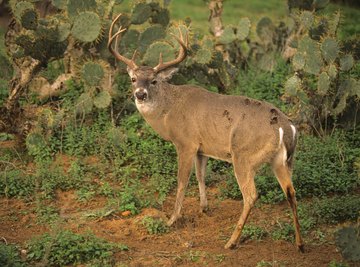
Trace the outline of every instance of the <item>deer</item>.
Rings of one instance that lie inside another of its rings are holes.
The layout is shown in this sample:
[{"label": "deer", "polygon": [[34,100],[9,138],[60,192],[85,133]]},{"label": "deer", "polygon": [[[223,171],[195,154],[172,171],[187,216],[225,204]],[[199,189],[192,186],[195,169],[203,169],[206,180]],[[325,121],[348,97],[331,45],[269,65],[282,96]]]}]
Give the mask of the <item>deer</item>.
[{"label": "deer", "polygon": [[126,64],[128,73],[132,84],[132,92],[137,109],[149,125],[164,139],[173,143],[176,149],[178,166],[176,198],[173,212],[166,224],[171,227],[180,217],[186,188],[194,165],[200,197],[200,212],[206,212],[208,205],[205,186],[205,175],[208,159],[212,158],[232,163],[236,179],[243,197],[243,209],[232,235],[225,245],[225,249],[231,249],[236,247],[241,235],[242,230],[258,197],[254,180],[255,174],[259,167],[266,163],[270,163],[273,171],[284,193],[292,211],[296,245],[300,251],[304,253],[304,246],[300,232],[295,191],[292,181],[293,160],[298,136],[297,130],[289,118],[278,109],[269,103],[242,96],[225,95],[211,92],[201,87],[192,85],[174,85],[167,82],[178,69],[174,67],[186,58],[188,46],[188,33],[184,36],[179,27],[179,36],[172,34],[179,44],[179,51],[176,58],[168,62],[163,62],[162,54],[159,55],[159,63],[156,67],[144,66],[138,66],[134,60],[136,51],[131,59],[127,58],[119,53],[117,46],[121,33],[127,30],[120,25],[114,34],[114,27],[122,14],[119,14],[112,22],[110,27],[107,46],[112,55],[118,60]]}]

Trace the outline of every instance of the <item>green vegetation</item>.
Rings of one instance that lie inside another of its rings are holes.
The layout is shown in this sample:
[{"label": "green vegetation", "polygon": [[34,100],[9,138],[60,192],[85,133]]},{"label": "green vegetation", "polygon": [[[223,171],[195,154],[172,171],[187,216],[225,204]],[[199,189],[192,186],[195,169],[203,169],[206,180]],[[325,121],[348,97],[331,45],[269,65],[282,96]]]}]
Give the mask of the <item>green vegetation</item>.
[{"label": "green vegetation", "polygon": [[154,218],[149,216],[145,216],[141,221],[141,223],[147,230],[149,234],[160,234],[167,233],[169,230],[169,228],[164,221],[160,218]]},{"label": "green vegetation", "polygon": [[[353,223],[358,220],[360,203],[358,196],[360,181],[360,135],[357,116],[359,107],[359,77],[360,71],[358,37],[360,18],[358,10],[332,4],[322,10],[297,10],[290,19],[285,3],[280,9],[278,0],[241,2],[236,0],[224,1],[223,19],[224,33],[219,38],[208,33],[209,10],[205,1],[171,1],[168,6],[161,1],[94,1],[50,1],[62,11],[41,19],[34,1],[9,1],[20,30],[13,33],[10,47],[4,45],[5,30],[0,28],[0,108],[5,107],[9,96],[9,84],[19,67],[22,74],[30,71],[29,62],[39,62],[27,84],[22,85],[16,107],[22,108],[19,118],[8,117],[15,122],[16,131],[2,131],[0,135],[0,176],[0,198],[20,198],[27,203],[33,203],[36,223],[53,226],[63,221],[61,208],[56,204],[58,192],[74,191],[74,200],[82,207],[103,198],[105,205],[88,215],[95,218],[136,216],[146,207],[162,209],[164,202],[176,185],[176,152],[174,146],[160,138],[144,121],[130,98],[130,83],[123,64],[114,62],[106,48],[107,36],[111,20],[118,13],[122,13],[121,24],[127,28],[118,44],[119,52],[130,58],[137,48],[137,64],[157,65],[161,51],[165,61],[175,57],[178,46],[171,34],[190,33],[188,57],[179,67],[179,71],[173,78],[172,83],[194,83],[224,94],[244,95],[272,103],[291,117],[300,131],[294,166],[293,179],[299,204],[299,214],[302,231],[309,242],[323,242],[328,239],[335,240],[345,259],[357,260],[358,251],[351,248],[357,241],[350,238],[358,228],[340,228],[334,237],[318,228],[322,226],[333,228],[340,223]],[[114,253],[128,248],[123,245],[110,243],[91,234],[77,234],[67,230],[60,230],[55,233],[45,234],[27,243],[27,262],[20,257],[18,246],[0,243],[0,266],[48,265],[53,266],[84,264],[91,266],[112,266]],[[220,201],[226,198],[241,199],[241,194],[230,164],[210,159],[207,169],[206,186],[219,188],[218,196]],[[272,225],[246,224],[241,238],[260,241],[266,238],[291,241],[294,230],[289,218],[281,218]],[[268,165],[257,173],[256,182],[260,205],[284,202],[285,196]],[[149,234],[156,235],[171,231],[162,219],[146,216],[139,223]],[[197,262],[211,258],[202,251],[191,250],[185,256],[189,262]],[[283,266],[282,262],[260,261],[257,266]],[[191,178],[190,192],[197,191],[197,181]],[[219,263],[226,261],[225,254],[212,256]],[[329,266],[349,266],[333,260]],[[0,130],[9,121],[0,119]],[[11,59],[4,52],[8,47]],[[284,56],[287,49],[294,52]],[[12,79],[11,90],[17,81]],[[341,7],[341,14],[336,11]]]},{"label": "green vegetation", "polygon": [[105,266],[111,266],[113,261],[113,255],[116,251],[127,250],[127,246],[110,243],[97,237],[90,233],[82,234],[77,234],[67,230],[63,230],[53,235],[51,234],[44,234],[30,241],[27,246],[28,251],[27,258],[31,263],[42,262],[49,266],[61,266],[73,264],[85,264],[83,263]]}]

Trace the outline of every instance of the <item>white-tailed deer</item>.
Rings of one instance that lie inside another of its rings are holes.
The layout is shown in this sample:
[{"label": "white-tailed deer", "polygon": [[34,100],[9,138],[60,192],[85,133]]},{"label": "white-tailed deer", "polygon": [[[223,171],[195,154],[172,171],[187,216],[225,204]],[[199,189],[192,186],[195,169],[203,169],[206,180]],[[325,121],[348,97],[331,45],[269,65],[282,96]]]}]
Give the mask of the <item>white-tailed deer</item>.
[{"label": "white-tailed deer", "polygon": [[297,131],[289,119],[278,109],[268,103],[241,96],[220,95],[192,85],[184,85],[178,86],[170,84],[166,81],[177,70],[172,67],[185,59],[187,53],[188,35],[184,38],[180,31],[180,37],[174,36],[180,45],[180,51],[176,59],[164,64],[161,54],[157,67],[137,66],[133,59],[129,59],[119,54],[116,48],[120,34],[125,30],[120,27],[117,32],[113,34],[113,29],[121,14],[112,21],[109,33],[108,48],[116,59],[125,63],[132,83],[135,100],[137,108],[144,118],[161,137],[171,142],[175,145],[178,157],[178,185],[174,210],[167,224],[172,225],[180,216],[186,188],[194,163],[200,192],[200,207],[203,212],[208,206],[204,180],[206,165],[209,157],[232,163],[238,184],[243,196],[243,210],[235,229],[225,248],[231,248],[235,247],[251,210],[257,198],[254,177],[257,168],[264,163],[270,163],[283,191],[286,196],[292,210],[297,246],[303,252],[303,243],[300,233],[300,226],[298,221],[296,200],[291,178],[293,157],[297,139]]}]

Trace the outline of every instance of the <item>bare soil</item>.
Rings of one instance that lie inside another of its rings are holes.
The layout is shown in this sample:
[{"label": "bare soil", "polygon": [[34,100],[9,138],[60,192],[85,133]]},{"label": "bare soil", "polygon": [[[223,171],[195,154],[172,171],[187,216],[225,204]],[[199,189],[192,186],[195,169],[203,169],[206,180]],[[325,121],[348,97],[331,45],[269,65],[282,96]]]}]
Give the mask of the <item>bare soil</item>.
[{"label": "bare soil", "polygon": [[[166,219],[171,213],[173,206],[174,196],[169,197],[163,206],[163,210],[145,209],[139,214],[135,216],[122,216],[119,212],[102,218],[90,216],[106,206],[106,199],[97,197],[85,203],[77,201],[74,191],[64,192],[58,192],[55,202],[60,211],[61,221],[58,226],[80,232],[90,230],[96,235],[110,241],[125,244],[129,247],[129,251],[123,251],[116,254],[116,262],[120,262],[128,266],[292,266],[328,266],[331,261],[342,262],[341,254],[337,251],[331,236],[326,240],[317,240],[310,236],[305,236],[306,248],[305,254],[298,252],[295,245],[291,242],[280,240],[273,240],[269,236],[260,241],[246,240],[240,243],[236,249],[228,250],[223,248],[232,231],[242,209],[242,202],[233,200],[220,200],[217,196],[217,189],[210,188],[209,193],[210,210],[205,214],[199,212],[199,203],[197,197],[187,196],[185,200],[183,211],[183,218],[166,234],[150,235],[140,223],[144,216],[160,217]],[[25,242],[35,236],[51,230],[50,225],[42,225],[37,223],[34,211],[36,207],[35,203],[26,203],[22,200],[2,198],[0,202],[0,238],[9,243],[15,243],[24,248]],[[260,205],[254,208],[248,222],[268,229],[280,220],[291,220],[289,209],[286,203],[274,205]]]}]

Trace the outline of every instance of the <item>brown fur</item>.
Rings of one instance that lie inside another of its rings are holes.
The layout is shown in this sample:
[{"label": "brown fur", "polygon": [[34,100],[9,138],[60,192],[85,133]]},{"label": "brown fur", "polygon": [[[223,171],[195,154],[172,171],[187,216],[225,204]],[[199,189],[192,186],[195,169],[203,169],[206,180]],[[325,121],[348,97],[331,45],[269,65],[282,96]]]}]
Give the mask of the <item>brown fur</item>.
[{"label": "brown fur", "polygon": [[[178,188],[174,211],[168,223],[172,224],[179,218],[186,188],[192,167],[195,163],[197,177],[199,184],[201,210],[205,210],[207,205],[204,180],[207,158],[211,157],[233,163],[237,180],[244,198],[244,208],[234,233],[225,247],[229,248],[235,246],[240,236],[242,229],[257,198],[254,177],[256,171],[259,166],[267,162],[272,164],[274,171],[288,199],[293,212],[296,232],[296,241],[299,248],[303,248],[297,215],[295,193],[291,180],[291,168],[296,144],[291,127],[291,122],[280,110],[268,103],[241,96],[220,95],[192,85],[175,86],[165,82],[166,74],[156,74],[151,68],[141,67],[135,70],[129,70],[129,75],[137,81],[133,83],[134,91],[140,88],[148,91],[148,98],[142,104],[137,103],[137,107],[145,119],[158,134],[175,145],[178,155]],[[283,143],[279,145],[280,139],[279,128],[283,128]],[[284,163],[283,146],[286,151],[286,158]],[[156,86],[151,84],[152,80],[157,80]]]},{"label": "brown fur", "polygon": [[177,58],[164,64],[161,55],[157,66],[153,68],[149,67],[138,67],[135,62],[119,54],[113,46],[113,42],[118,43],[119,35],[126,30],[121,28],[113,35],[113,29],[121,14],[113,20],[110,27],[109,34],[108,48],[113,55],[128,66],[128,72],[131,79],[137,108],[146,120],[158,134],[175,145],[178,156],[178,185],[174,211],[167,225],[171,225],[180,217],[182,205],[192,169],[195,162],[196,174],[199,185],[201,212],[207,209],[207,201],[204,181],[207,159],[211,157],[233,163],[235,175],[244,199],[244,207],[238,222],[232,235],[224,248],[231,248],[236,245],[251,210],[257,198],[257,194],[254,180],[255,172],[260,165],[267,162],[271,163],[275,174],[289,202],[293,215],[297,247],[303,251],[303,246],[297,214],[295,194],[291,179],[291,170],[296,141],[291,122],[281,111],[268,103],[241,96],[232,96],[216,94],[199,87],[191,85],[174,86],[166,82],[175,71],[170,67],[179,63],[185,59],[188,41],[188,35],[184,39],[179,28],[180,38],[174,35],[180,46],[180,50]]}]

